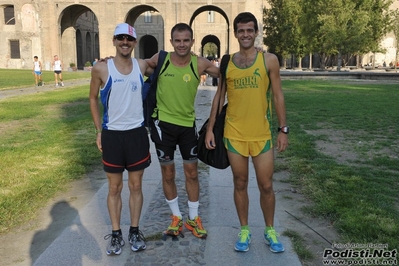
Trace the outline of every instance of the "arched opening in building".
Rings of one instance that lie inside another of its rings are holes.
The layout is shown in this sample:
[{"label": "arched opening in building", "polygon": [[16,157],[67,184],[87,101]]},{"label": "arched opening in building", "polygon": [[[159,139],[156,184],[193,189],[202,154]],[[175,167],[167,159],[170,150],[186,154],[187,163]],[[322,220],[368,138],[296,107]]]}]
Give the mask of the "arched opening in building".
[{"label": "arched opening in building", "polygon": [[220,41],[217,36],[213,35],[208,35],[204,37],[201,42],[202,51],[201,52],[201,56],[208,58],[209,60],[218,59],[220,58]]},{"label": "arched opening in building", "polygon": [[150,58],[159,51],[158,44],[158,42],[154,36],[150,35],[145,35],[140,38],[139,45],[140,50],[139,48],[140,53],[139,56],[141,58]]},{"label": "arched opening in building", "polygon": [[[100,46],[98,40],[99,30],[97,16],[88,8],[82,5],[73,5],[66,8],[61,14],[60,18],[61,32],[60,31],[61,38],[60,57],[66,67],[74,63],[78,69],[83,69],[86,62],[93,62],[95,58],[99,58],[99,52]],[[70,45],[74,43],[76,45]]]},{"label": "arched opening in building", "polygon": [[156,53],[161,49],[164,49],[164,21],[160,13],[154,7],[146,5],[140,5],[133,8],[129,11],[125,22],[133,26],[136,30],[137,35],[139,44],[134,51],[134,57],[143,59],[145,58],[149,58]]},{"label": "arched opening in building", "polygon": [[[196,47],[194,51],[201,54],[202,56],[207,57],[212,56],[210,57],[218,58],[222,55],[229,52],[229,31],[230,25],[228,17],[226,13],[219,7],[211,5],[207,5],[199,8],[194,12],[190,20],[189,24],[193,29],[196,38],[201,40],[200,47]],[[200,20],[195,18],[200,17]]]}]

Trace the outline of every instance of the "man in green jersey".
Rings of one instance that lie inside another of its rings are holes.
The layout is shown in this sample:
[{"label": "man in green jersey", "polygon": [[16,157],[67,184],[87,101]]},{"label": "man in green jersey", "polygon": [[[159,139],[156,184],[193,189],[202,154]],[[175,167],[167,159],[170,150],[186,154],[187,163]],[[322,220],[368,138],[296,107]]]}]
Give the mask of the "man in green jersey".
[{"label": "man in green jersey", "polygon": [[[200,75],[204,72],[212,76],[218,77],[219,69],[206,59],[192,55],[191,50],[194,43],[193,32],[190,26],[184,23],[178,23],[171,29],[171,43],[175,51],[168,53],[158,78],[157,103],[153,116],[154,122],[151,127],[151,138],[155,144],[159,161],[161,166],[163,188],[166,200],[172,212],[172,221],[165,233],[172,235],[179,235],[182,230],[182,215],[179,208],[177,190],[175,180],[175,174],[174,153],[178,144],[182,156],[188,197],[189,214],[184,224],[196,237],[206,238],[207,232],[203,227],[198,211],[199,203],[199,190],[197,150],[197,140],[198,136],[195,123],[195,112],[194,103],[200,80]],[[150,59],[146,60],[150,67],[155,68],[157,64],[159,52]]]}]

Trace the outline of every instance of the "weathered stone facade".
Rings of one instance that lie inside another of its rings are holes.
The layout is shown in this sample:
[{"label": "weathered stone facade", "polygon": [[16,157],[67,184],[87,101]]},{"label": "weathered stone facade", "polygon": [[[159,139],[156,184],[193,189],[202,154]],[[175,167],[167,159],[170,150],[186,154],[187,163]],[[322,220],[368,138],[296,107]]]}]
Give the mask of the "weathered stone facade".
[{"label": "weathered stone facade", "polygon": [[[252,12],[258,19],[260,29],[262,29],[262,8],[267,5],[267,0],[132,0],[125,1],[115,0],[34,0],[0,0],[0,68],[7,68],[16,69],[32,67],[33,56],[37,55],[42,63],[44,70],[50,70],[54,54],[58,54],[63,62],[63,69],[67,69],[70,63],[74,63],[82,69],[86,61],[92,61],[97,57],[106,57],[115,53],[111,38],[116,24],[123,22],[128,22],[136,28],[138,36],[138,44],[134,52],[134,56],[140,58],[147,58],[160,49],[169,51],[173,49],[170,43],[170,30],[177,22],[185,22],[193,27],[195,41],[193,51],[199,55],[205,56],[202,49],[207,42],[212,42],[218,45],[218,57],[226,53],[238,50],[238,45],[233,34],[233,18],[242,11]],[[388,64],[393,61],[396,53],[394,34],[390,34],[381,42],[387,53],[368,54],[363,57],[363,65],[369,63],[374,56],[376,64],[382,64],[383,60]],[[257,40],[257,46],[262,46],[262,30]],[[392,3],[392,9],[399,9],[399,0]],[[13,7],[13,12],[9,12],[8,7]]]},{"label": "weathered stone facade", "polygon": [[[238,46],[233,34],[233,18],[242,11],[252,12],[258,19],[260,29],[262,29],[262,10],[267,1],[261,0],[169,0],[132,0],[126,1],[94,0],[66,0],[62,1],[50,0],[0,0],[0,7],[4,8],[10,6],[14,6],[15,24],[6,25],[5,18],[6,14],[0,10],[0,68],[9,68],[16,69],[32,67],[33,56],[37,55],[42,63],[44,70],[51,70],[53,57],[57,53],[63,62],[63,69],[67,69],[70,63],[74,63],[81,68],[86,61],[91,61],[96,57],[106,57],[115,53],[115,49],[112,44],[112,34],[117,23],[128,22],[136,28],[138,36],[138,43],[133,56],[142,58],[150,56],[156,51],[163,49],[169,51],[173,49],[170,43],[170,30],[176,23],[185,22],[193,27],[195,42],[193,51],[202,56],[202,46],[210,40],[219,44],[219,56],[231,51],[238,50]],[[19,42],[20,58],[14,58],[10,46],[10,41]],[[259,36],[257,42],[261,44],[263,36]],[[151,15],[151,23],[146,22]],[[212,19],[208,20],[212,13]]]}]

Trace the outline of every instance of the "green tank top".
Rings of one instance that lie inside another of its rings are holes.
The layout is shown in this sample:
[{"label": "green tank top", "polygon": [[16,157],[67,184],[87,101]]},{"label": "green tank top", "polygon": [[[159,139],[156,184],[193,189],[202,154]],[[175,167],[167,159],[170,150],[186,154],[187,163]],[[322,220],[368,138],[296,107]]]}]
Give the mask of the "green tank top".
[{"label": "green tank top", "polygon": [[169,65],[163,73],[158,77],[157,94],[156,93],[157,105],[153,118],[157,112],[158,120],[181,126],[190,127],[194,126],[195,116],[195,109],[194,104],[198,86],[199,85],[197,56],[191,56],[191,63],[184,67],[179,67],[174,65],[170,60],[170,53],[167,54],[164,64],[161,69],[162,71],[166,62],[170,61]]}]

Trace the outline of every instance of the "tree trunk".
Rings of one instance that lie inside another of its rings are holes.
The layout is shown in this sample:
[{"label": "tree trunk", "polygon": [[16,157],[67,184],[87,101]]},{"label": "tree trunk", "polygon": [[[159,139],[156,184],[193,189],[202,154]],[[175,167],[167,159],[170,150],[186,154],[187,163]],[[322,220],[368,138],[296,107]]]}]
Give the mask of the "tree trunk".
[{"label": "tree trunk", "polygon": [[341,70],[342,60],[342,56],[340,52],[338,53],[337,66],[337,71],[340,71]]}]

